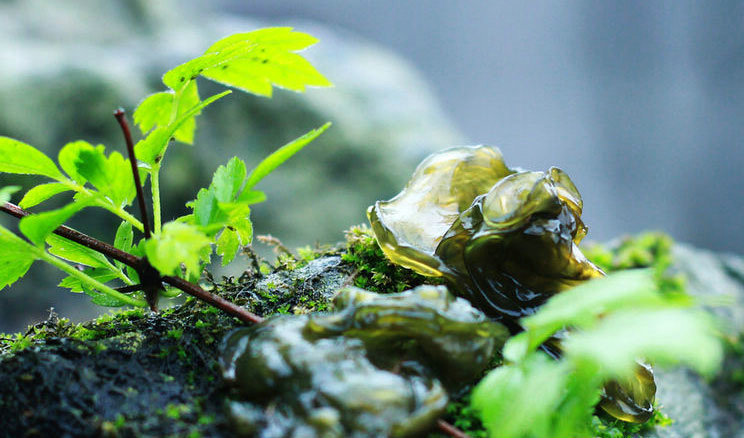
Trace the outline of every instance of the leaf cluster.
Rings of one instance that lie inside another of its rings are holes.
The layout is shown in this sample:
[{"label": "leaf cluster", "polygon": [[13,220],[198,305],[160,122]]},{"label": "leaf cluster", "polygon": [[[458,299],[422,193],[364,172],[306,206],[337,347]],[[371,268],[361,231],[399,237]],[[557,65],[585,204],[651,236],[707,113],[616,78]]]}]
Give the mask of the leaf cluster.
[{"label": "leaf cluster", "polygon": [[[185,276],[192,280],[197,279],[215,248],[225,265],[233,260],[240,247],[251,243],[253,233],[249,206],[265,200],[265,195],[253,188],[277,167],[325,131],[330,123],[311,131],[277,150],[248,172],[245,163],[237,156],[216,170],[210,186],[199,191],[195,200],[189,203],[192,213],[163,224],[160,213],[161,205],[159,180],[163,157],[172,141],[193,144],[197,118],[203,109],[230,93],[230,89],[201,100],[196,79],[200,76],[249,93],[270,97],[274,86],[300,92],[311,86],[331,86],[330,82],[297,52],[317,42],[312,36],[284,27],[263,29],[229,36],[213,44],[204,54],[165,73],[162,80],[167,90],[153,94],[142,101],[134,112],[134,121],[144,136],[134,147],[140,181],[150,181],[154,232],[151,238],[135,240],[134,230],[145,231],[145,225],[128,211],[137,194],[130,161],[117,151],[107,151],[105,146],[79,141],[68,143],[59,150],[56,163],[38,149],[14,139],[0,136],[0,172],[36,175],[52,180],[29,189],[18,204],[22,208],[33,208],[59,194],[69,192],[73,194],[72,201],[57,209],[36,212],[21,219],[18,227],[25,239],[0,226],[0,290],[24,275],[35,260],[47,261],[69,274],[60,284],[74,292],[86,292],[98,304],[144,306],[142,291],[124,295],[107,283],[114,281],[123,286],[137,286],[140,272],[85,246],[53,234],[69,218],[88,207],[103,208],[120,217],[122,222],[114,237],[114,246],[119,250],[145,259],[162,275]],[[0,206],[4,205],[18,187],[0,188]]]},{"label": "leaf cluster", "polygon": [[[575,438],[592,436],[592,414],[599,399],[602,386],[608,381],[632,378],[638,357],[659,365],[685,364],[705,375],[711,375],[717,370],[723,355],[713,322],[703,314],[693,309],[691,299],[659,293],[652,271],[640,269],[615,273],[605,278],[592,281],[553,297],[535,314],[521,320],[525,331],[511,338],[504,347],[503,354],[506,364],[492,371],[477,385],[472,395],[472,406],[478,411],[486,428],[492,437],[570,437]],[[564,333],[561,360],[553,360],[538,349],[540,345],[559,333]]]}]

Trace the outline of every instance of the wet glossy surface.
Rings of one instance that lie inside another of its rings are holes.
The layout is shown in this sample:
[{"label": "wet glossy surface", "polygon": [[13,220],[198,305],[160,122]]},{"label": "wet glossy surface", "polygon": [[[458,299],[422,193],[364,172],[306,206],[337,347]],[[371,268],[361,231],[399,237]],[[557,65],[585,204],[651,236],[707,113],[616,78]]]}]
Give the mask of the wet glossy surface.
[{"label": "wet glossy surface", "polygon": [[478,378],[508,336],[507,328],[491,320],[460,297],[456,299],[442,286],[423,286],[400,294],[380,295],[354,288],[343,289],[334,301],[337,313],[282,316],[272,318],[255,327],[239,329],[230,334],[223,343],[221,362],[225,379],[234,389],[235,393],[229,407],[237,432],[243,436],[278,437],[343,437],[412,436],[427,430],[444,411],[448,401],[448,391],[456,391]]},{"label": "wet glossy surface", "polygon": [[[452,290],[469,301],[492,318],[505,324],[514,332],[521,330],[518,319],[532,313],[552,295],[590,279],[605,276],[601,270],[585,258],[577,245],[588,232],[581,219],[583,204],[580,194],[567,174],[558,168],[550,168],[546,173],[508,169],[497,147],[477,146],[452,148],[430,156],[419,165],[405,189],[392,200],[378,202],[368,210],[368,217],[381,248],[390,260],[425,275],[444,277]],[[639,367],[636,381],[608,385],[602,406],[610,414],[626,421],[644,421],[650,417],[655,387],[650,369]],[[556,341],[544,349],[555,356],[560,355]]]}]

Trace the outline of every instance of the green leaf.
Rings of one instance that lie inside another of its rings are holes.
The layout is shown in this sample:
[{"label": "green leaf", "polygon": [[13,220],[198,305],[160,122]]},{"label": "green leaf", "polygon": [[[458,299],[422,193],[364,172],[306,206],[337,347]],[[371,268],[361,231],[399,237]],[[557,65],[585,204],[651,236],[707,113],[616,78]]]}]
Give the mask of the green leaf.
[{"label": "green leaf", "polygon": [[78,173],[76,162],[78,159],[81,151],[95,149],[93,145],[85,141],[77,141],[68,143],[58,152],[58,162],[67,175],[73,180],[82,186],[88,181],[83,176]]},{"label": "green leaf", "polygon": [[72,262],[92,267],[99,267],[103,268],[109,266],[109,262],[103,254],[72,241],[51,233],[45,240],[50,245],[48,252],[59,257]]},{"label": "green leaf", "polygon": [[565,355],[575,361],[585,360],[596,362],[605,375],[611,377],[632,375],[635,367],[635,358],[644,357],[658,364],[684,364],[692,367],[703,374],[711,376],[718,368],[723,356],[722,347],[709,320],[702,315],[686,309],[668,309],[660,310],[638,309],[625,309],[604,317],[593,330],[574,333],[563,343]]},{"label": "green leaf", "polygon": [[46,239],[54,230],[79,211],[88,206],[88,202],[75,202],[59,209],[49,211],[30,215],[21,219],[19,223],[19,229],[32,242],[38,246],[43,246]]},{"label": "green leaf", "polygon": [[260,191],[252,190],[244,190],[238,198],[238,202],[244,203],[250,205],[263,202],[266,200],[266,196],[264,192]]},{"label": "green leaf", "polygon": [[3,204],[10,201],[11,197],[12,194],[20,190],[21,186],[6,186],[1,188],[0,189],[0,204]]},{"label": "green leaf", "polygon": [[146,255],[151,264],[163,275],[179,275],[181,263],[186,267],[187,275],[200,273],[200,261],[204,250],[210,248],[211,240],[194,226],[179,222],[169,222],[164,225],[161,233],[146,241],[144,245]]},{"label": "green leaf", "polygon": [[55,182],[38,185],[32,188],[26,193],[18,205],[24,209],[32,207],[60,193],[71,190],[69,187],[60,183]]},{"label": "green leaf", "polygon": [[[127,221],[122,221],[117,230],[115,237],[114,243],[114,247],[128,253],[131,252],[133,241],[133,228],[131,223]],[[114,263],[119,269],[123,269],[126,266],[121,262],[115,259]]]},{"label": "green leaf", "polygon": [[[82,271],[88,276],[102,283],[105,283],[116,278],[116,274],[108,269],[102,268],[89,268]],[[66,288],[75,293],[83,293],[85,288],[82,282],[78,277],[72,276],[67,276],[57,285],[60,287]]]},{"label": "green leaf", "polygon": [[499,367],[489,373],[473,390],[471,404],[480,414],[483,422],[492,437],[551,437],[552,414],[560,407],[568,381],[570,368],[566,363],[552,361],[545,355],[540,353],[532,356],[524,364]]},{"label": "green leaf", "polygon": [[75,161],[75,166],[79,175],[92,184],[100,193],[109,198],[116,207],[122,207],[131,203],[136,193],[130,162],[118,152],[114,151],[106,158],[103,145],[95,148],[81,148]]},{"label": "green leaf", "polygon": [[[172,114],[175,95],[172,91],[154,93],[140,103],[134,113],[134,121],[139,127],[144,135],[155,127],[166,127],[170,123]],[[188,111],[193,107],[199,104],[200,100],[196,83],[191,81],[181,93],[178,105],[178,116]],[[195,116],[199,112],[184,121],[180,128],[174,132],[173,137],[177,140],[188,144],[192,144],[196,127]]]},{"label": "green leaf", "polygon": [[222,257],[222,266],[226,266],[234,259],[240,247],[240,241],[236,232],[229,228],[224,228],[217,240],[216,253]]},{"label": "green leaf", "polygon": [[246,167],[244,162],[237,157],[233,157],[225,166],[219,166],[215,172],[209,189],[213,189],[215,196],[218,202],[232,202],[235,198],[243,184],[246,174]]},{"label": "green leaf", "polygon": [[219,99],[231,93],[229,90],[213,96],[200,102],[181,114],[175,122],[167,126],[161,126],[154,130],[146,137],[135,145],[135,154],[137,159],[151,165],[160,161],[168,145],[170,139],[174,137],[176,131],[190,119],[201,112],[202,109]]},{"label": "green leaf", "polygon": [[534,349],[556,332],[565,327],[585,328],[595,323],[599,315],[625,308],[650,307],[668,305],[657,291],[652,271],[645,270],[631,270],[611,274],[606,277],[590,281],[554,296],[535,314],[520,321],[527,330],[530,341],[529,349]]},{"label": "green leaf", "polygon": [[250,220],[250,212],[251,210],[249,204],[240,202],[236,202],[234,203],[218,203],[219,208],[227,217],[225,225],[230,227],[235,231],[236,231],[243,245],[251,244],[253,232],[252,223]]},{"label": "green leaf", "polygon": [[6,137],[0,136],[0,172],[19,174],[30,174],[47,176],[54,179],[61,179],[62,175],[60,171],[51,159],[37,149],[31,146],[16,140]]},{"label": "green leaf", "polygon": [[85,284],[81,284],[85,294],[91,297],[91,302],[97,305],[108,307],[120,307],[128,304],[112,296],[106,295],[89,288]]},{"label": "green leaf", "polygon": [[184,87],[199,75],[223,84],[259,95],[272,96],[272,84],[296,91],[304,91],[307,86],[331,86],[330,82],[302,57],[294,52],[301,50],[317,42],[312,36],[285,27],[261,29],[251,32],[232,35],[213,44],[203,55],[177,67],[163,75],[164,84],[177,91]]},{"label": "green leaf", "polygon": [[135,110],[133,114],[134,123],[138,126],[142,133],[145,134],[157,126],[167,126],[171,116],[171,108],[174,98],[174,93],[170,91],[155,93],[149,96],[142,101]]},{"label": "green leaf", "polygon": [[28,243],[5,228],[0,226],[0,247],[3,249],[0,252],[0,290],[12,284],[24,275],[28,270],[36,258]]},{"label": "green leaf", "polygon": [[251,172],[246,183],[245,190],[251,189],[260,181],[288,159],[298,152],[321,134],[331,126],[330,121],[319,128],[313,130],[283,146],[260,162]]}]

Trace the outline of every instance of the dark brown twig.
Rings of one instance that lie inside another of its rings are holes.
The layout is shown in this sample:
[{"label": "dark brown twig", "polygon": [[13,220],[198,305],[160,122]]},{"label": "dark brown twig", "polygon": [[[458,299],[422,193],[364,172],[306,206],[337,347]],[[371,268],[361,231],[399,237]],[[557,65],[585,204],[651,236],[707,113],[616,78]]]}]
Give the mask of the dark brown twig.
[{"label": "dark brown twig", "polygon": [[[133,268],[139,272],[142,285],[138,285],[141,290],[155,285],[159,287],[162,280],[186,293],[206,302],[246,323],[260,323],[264,319],[228,301],[203,289],[199,286],[177,277],[168,276],[162,277],[147,263],[146,259],[134,256],[96,239],[65,226],[60,226],[53,232],[56,234],[94,250],[121,262]],[[0,204],[0,210],[10,214],[15,217],[20,218],[28,216],[28,212],[11,203]],[[153,271],[147,271],[146,265]]]},{"label": "dark brown twig", "polygon": [[136,157],[134,151],[134,145],[132,139],[131,134],[127,120],[125,116],[125,112],[121,107],[114,112],[114,115],[122,130],[125,140],[128,154],[132,170],[136,191],[136,196],[138,201],[145,238],[148,239],[151,237],[151,232],[149,223],[149,219],[146,208],[145,201],[144,192],[138,170]]},{"label": "dark brown twig", "polygon": [[437,419],[437,428],[444,433],[454,438],[470,438],[470,436],[442,419]]},{"label": "dark brown twig", "polygon": [[[73,241],[101,253],[106,255],[131,267],[137,269],[141,262],[140,258],[120,250],[109,244],[93,238],[66,226],[63,225],[54,230],[55,234]],[[0,205],[0,211],[3,211],[19,219],[29,215],[30,213],[11,203],[7,202],[3,205]]]}]

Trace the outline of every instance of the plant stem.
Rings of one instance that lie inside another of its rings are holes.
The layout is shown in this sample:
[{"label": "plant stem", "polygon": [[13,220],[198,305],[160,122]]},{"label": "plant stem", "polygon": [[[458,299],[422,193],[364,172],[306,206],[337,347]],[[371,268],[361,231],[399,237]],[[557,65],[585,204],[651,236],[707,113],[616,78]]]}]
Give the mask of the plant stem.
[{"label": "plant stem", "polygon": [[130,305],[137,307],[147,307],[146,301],[136,299],[115,290],[69,265],[63,261],[49,254],[44,250],[31,245],[28,246],[33,247],[39,258],[63,271],[87,284],[101,293],[109,296]]},{"label": "plant stem", "polygon": [[235,304],[209,292],[196,285],[178,277],[170,276],[164,276],[161,280],[197,298],[210,304],[219,309],[236,317],[244,322],[257,324],[262,322],[263,318],[254,314]]},{"label": "plant stem", "polygon": [[470,438],[469,435],[458,429],[452,425],[441,419],[437,419],[437,428],[444,433],[454,438]]},{"label": "plant stem", "polygon": [[151,188],[152,196],[153,214],[154,232],[158,235],[161,231],[162,224],[161,209],[161,203],[159,181],[159,177],[160,163],[153,163],[151,170]]},{"label": "plant stem", "polygon": [[[96,239],[63,225],[54,230],[55,234],[73,241],[110,257],[136,269],[141,262],[139,258],[130,254],[120,250],[109,244]],[[7,202],[0,207],[0,211],[3,211],[17,218],[21,218],[29,215],[30,213],[13,204]]]},{"label": "plant stem", "polygon": [[113,113],[120,126],[124,136],[132,171],[141,218],[144,229],[144,234],[146,239],[150,239],[151,235],[149,220],[145,203],[144,193],[140,177],[131,134],[124,110],[120,108]]},{"label": "plant stem", "polygon": [[[99,252],[123,263],[137,270],[140,275],[140,280],[149,285],[154,282],[164,281],[186,293],[208,303],[246,323],[260,323],[264,319],[243,308],[207,291],[196,285],[180,278],[171,276],[160,277],[147,281],[142,272],[145,259],[130,254],[120,250],[104,242],[98,240],[65,226],[60,226],[53,232],[56,234]],[[29,213],[14,204],[6,203],[0,209],[18,218],[26,217]],[[49,262],[57,267],[59,263],[76,272],[70,274],[79,277],[78,273],[88,278],[88,276],[76,270],[58,259],[49,255],[44,251],[33,246],[34,250],[39,250],[45,260],[50,256],[55,262]],[[90,280],[115,293],[117,298],[122,294],[102,284],[91,278]],[[130,300],[134,300],[133,298],[123,295]],[[102,291],[98,286],[96,288]]]}]

